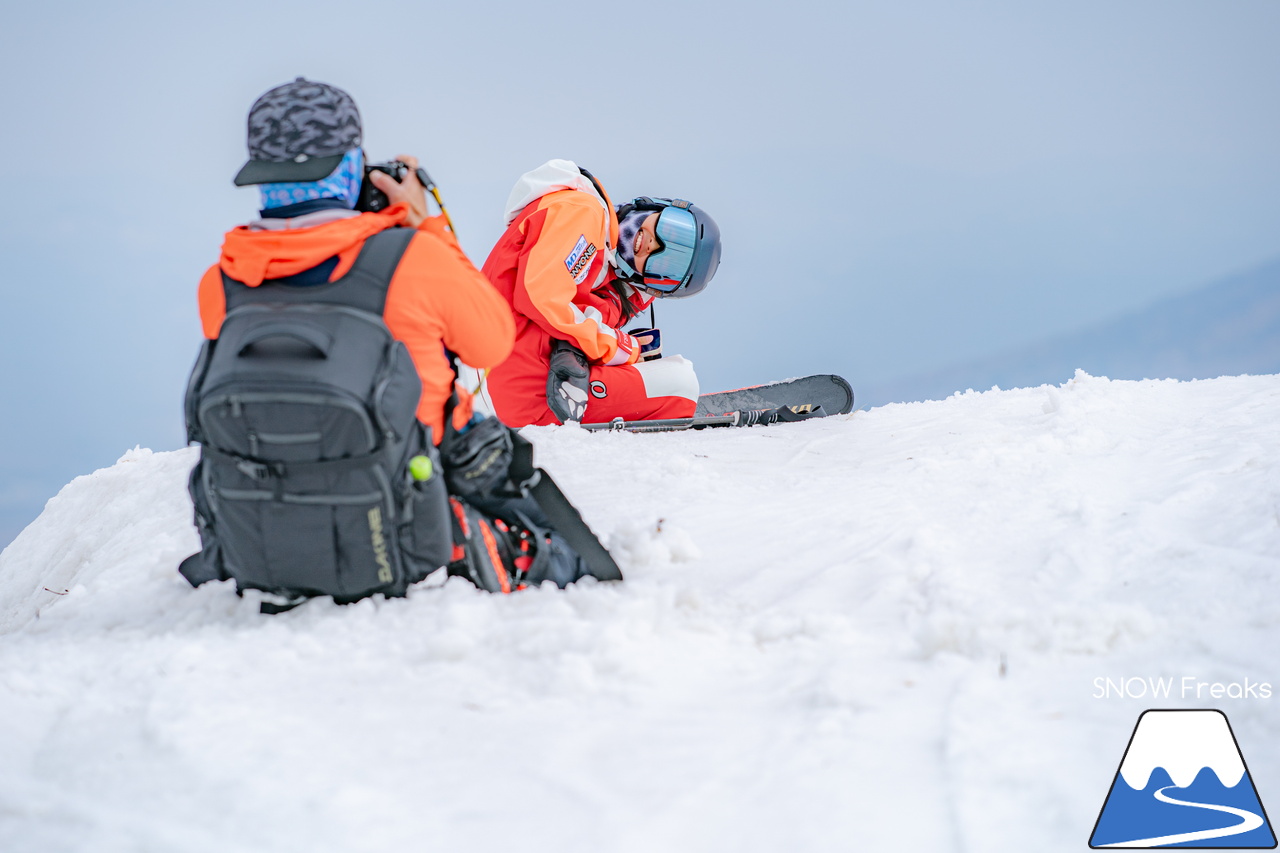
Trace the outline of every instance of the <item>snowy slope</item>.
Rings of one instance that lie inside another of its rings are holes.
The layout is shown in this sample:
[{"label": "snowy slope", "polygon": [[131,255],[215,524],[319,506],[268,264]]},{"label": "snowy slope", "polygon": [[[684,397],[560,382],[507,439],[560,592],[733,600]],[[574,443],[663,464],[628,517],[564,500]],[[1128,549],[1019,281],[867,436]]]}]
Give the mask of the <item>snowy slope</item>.
[{"label": "snowy slope", "polygon": [[[615,550],[628,581],[489,597],[456,580],[400,599],[339,607],[316,601],[280,617],[263,617],[222,583],[189,590],[173,567],[197,546],[183,487],[195,451],[130,452],[115,466],[72,481],[0,558],[0,850],[76,851],[810,851],[1042,851],[1083,849],[1138,714],[1151,700],[1094,699],[1096,677],[1191,675],[1208,682],[1268,681],[1280,687],[1274,652],[1280,637],[1280,376],[1117,383],[1080,374],[1062,386],[965,395],[781,427],[664,435],[592,434],[573,428],[528,428],[540,458]],[[1224,707],[1264,800],[1280,796],[1280,724],[1272,700],[1183,701],[1173,697],[1155,707]]]}]

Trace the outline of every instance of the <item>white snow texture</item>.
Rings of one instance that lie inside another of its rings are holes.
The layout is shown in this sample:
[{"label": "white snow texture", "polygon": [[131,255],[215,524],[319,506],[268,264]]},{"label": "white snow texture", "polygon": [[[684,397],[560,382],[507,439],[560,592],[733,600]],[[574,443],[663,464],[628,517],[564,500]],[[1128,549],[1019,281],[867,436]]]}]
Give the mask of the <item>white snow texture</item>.
[{"label": "white snow texture", "polygon": [[[343,607],[322,599],[272,618],[224,582],[189,589],[175,566],[198,546],[184,483],[197,451],[130,451],[116,465],[72,481],[0,556],[0,851],[65,851],[636,851],[1082,851],[1145,700],[1094,698],[1096,677],[1161,676],[1276,683],[1280,521],[1280,376],[1195,381],[1110,381],[1081,373],[1061,386],[967,394],[791,425],[655,435],[589,433],[574,427],[526,428],[539,457],[617,556],[627,581],[490,596],[456,580]],[[1280,792],[1280,728],[1270,700],[1182,701],[1175,696],[1155,706],[1226,709],[1263,800]]]}]

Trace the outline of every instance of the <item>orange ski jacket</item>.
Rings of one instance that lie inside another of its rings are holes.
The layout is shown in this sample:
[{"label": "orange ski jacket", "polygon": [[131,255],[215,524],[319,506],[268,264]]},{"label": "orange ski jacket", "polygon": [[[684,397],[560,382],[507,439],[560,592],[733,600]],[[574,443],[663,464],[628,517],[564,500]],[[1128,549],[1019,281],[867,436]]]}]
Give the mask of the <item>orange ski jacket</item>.
[{"label": "orange ski jacket", "polygon": [[551,338],[569,341],[581,349],[591,363],[611,366],[637,362],[641,348],[634,337],[611,325],[600,309],[601,294],[596,292],[611,279],[610,261],[618,240],[618,222],[611,203],[569,160],[554,160],[521,177],[508,203],[507,228],[481,269],[516,314],[518,336],[525,337],[522,320],[533,323]]},{"label": "orange ski jacket", "polygon": [[[454,389],[455,374],[444,349],[451,350],[472,367],[489,368],[501,363],[513,349],[514,326],[509,308],[464,254],[440,216],[425,219],[408,246],[389,284],[383,318],[394,337],[406,345],[423,384],[417,412],[418,419],[431,428],[436,444],[443,438],[445,405]],[[304,272],[336,256],[338,260],[328,279],[333,281],[348,272],[367,238],[404,221],[407,208],[397,204],[383,211],[349,216],[309,227],[277,229],[240,226],[226,233],[220,260],[203,275],[197,292],[204,336],[216,340],[226,313],[222,274],[251,287]],[[471,417],[471,397],[459,388],[462,404],[455,409],[454,422],[459,426]]]}]

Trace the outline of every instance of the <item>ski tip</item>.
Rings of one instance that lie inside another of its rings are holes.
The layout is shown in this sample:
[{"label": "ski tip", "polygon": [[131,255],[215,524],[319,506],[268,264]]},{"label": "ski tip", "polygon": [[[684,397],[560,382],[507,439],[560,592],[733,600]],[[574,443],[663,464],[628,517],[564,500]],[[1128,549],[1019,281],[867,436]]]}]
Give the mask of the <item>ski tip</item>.
[{"label": "ski tip", "polygon": [[831,374],[829,377],[833,383],[840,387],[844,391],[847,396],[847,401],[844,406],[830,414],[845,414],[853,410],[855,399],[855,393],[850,383],[839,375]]}]

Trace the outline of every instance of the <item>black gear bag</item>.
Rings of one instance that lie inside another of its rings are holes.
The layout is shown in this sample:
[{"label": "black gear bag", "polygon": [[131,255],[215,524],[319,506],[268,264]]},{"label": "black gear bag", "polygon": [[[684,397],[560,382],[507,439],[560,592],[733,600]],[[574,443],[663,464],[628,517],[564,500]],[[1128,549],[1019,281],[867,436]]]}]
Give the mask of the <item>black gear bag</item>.
[{"label": "black gear bag", "polygon": [[[415,417],[422,385],[406,347],[392,337],[381,316],[391,278],[415,231],[394,227],[368,238],[350,271],[332,283],[304,286],[268,281],[253,289],[223,276],[228,310],[218,338],[204,344],[190,378],[185,402],[188,439],[203,448],[189,483],[203,550],[184,561],[179,571],[195,586],[212,579],[234,579],[238,590],[259,589],[285,598],[283,606],[264,602],[263,611],[277,612],[312,596],[329,596],[342,603],[379,593],[402,596],[407,586],[450,562],[452,551],[450,512],[439,456],[427,429]],[[411,477],[408,461],[422,455],[431,463],[417,462]]]},{"label": "black gear bag", "polygon": [[507,592],[551,580],[562,588],[587,575],[602,581],[623,580],[620,568],[548,474],[533,465],[533,445],[519,434],[492,417],[474,422],[462,433],[454,429],[450,412],[441,446],[453,515],[455,549],[449,573],[465,576],[483,590]]}]

